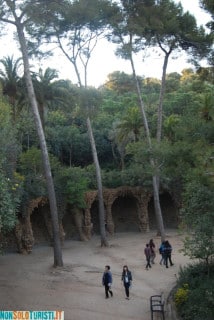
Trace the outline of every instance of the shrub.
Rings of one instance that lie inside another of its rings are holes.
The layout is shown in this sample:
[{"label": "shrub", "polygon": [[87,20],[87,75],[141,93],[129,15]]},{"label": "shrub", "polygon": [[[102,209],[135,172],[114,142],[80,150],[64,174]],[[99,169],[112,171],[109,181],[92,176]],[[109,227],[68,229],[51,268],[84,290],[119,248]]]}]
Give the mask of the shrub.
[{"label": "shrub", "polygon": [[214,267],[213,263],[210,268],[209,277],[206,265],[207,264],[201,263],[190,265],[182,269],[180,269],[178,283],[178,287],[179,287],[174,296],[175,303],[178,313],[183,320],[212,320],[214,317],[213,311],[214,309]]},{"label": "shrub", "polygon": [[188,284],[184,284],[182,287],[178,288],[178,289],[175,294],[175,304],[178,309],[181,308],[182,305],[186,302],[188,298],[189,288]]}]

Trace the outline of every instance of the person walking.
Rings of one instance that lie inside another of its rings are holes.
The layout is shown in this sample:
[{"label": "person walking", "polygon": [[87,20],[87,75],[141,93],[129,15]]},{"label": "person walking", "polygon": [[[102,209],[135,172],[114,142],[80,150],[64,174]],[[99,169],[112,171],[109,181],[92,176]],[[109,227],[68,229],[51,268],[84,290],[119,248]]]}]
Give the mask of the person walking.
[{"label": "person walking", "polygon": [[105,296],[107,300],[109,297],[109,292],[112,298],[113,294],[113,293],[111,289],[112,284],[113,280],[111,271],[110,270],[110,266],[108,265],[106,265],[105,268],[102,279],[102,283],[104,287],[105,285]]},{"label": "person walking", "polygon": [[152,238],[149,242],[149,246],[151,251],[151,255],[150,260],[153,265],[155,263],[154,260],[156,256],[155,249],[155,245],[153,240]]},{"label": "person walking", "polygon": [[148,268],[151,268],[150,260],[151,256],[151,250],[148,243],[147,242],[145,249],[144,248],[144,253],[146,257],[147,265],[146,263],[146,268],[144,269],[148,270]]},{"label": "person walking", "polygon": [[127,265],[124,265],[123,268],[121,280],[122,281],[125,288],[126,299],[130,300],[129,299],[129,288],[131,287],[132,281],[132,275],[130,270],[129,270]]},{"label": "person walking", "polygon": [[168,240],[166,240],[164,246],[164,250],[165,264],[167,269],[168,267],[168,262],[169,260],[170,266],[173,266],[172,260],[171,259],[172,247]]},{"label": "person walking", "polygon": [[165,241],[163,241],[160,246],[159,248],[159,252],[161,255],[160,265],[162,265],[163,262],[165,265],[165,262],[164,249]]}]

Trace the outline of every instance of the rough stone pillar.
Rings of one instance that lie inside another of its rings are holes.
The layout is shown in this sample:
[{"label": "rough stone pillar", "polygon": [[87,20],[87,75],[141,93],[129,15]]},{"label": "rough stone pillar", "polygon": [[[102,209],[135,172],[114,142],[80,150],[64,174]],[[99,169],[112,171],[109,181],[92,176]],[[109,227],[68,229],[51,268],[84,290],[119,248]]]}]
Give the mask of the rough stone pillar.
[{"label": "rough stone pillar", "polygon": [[112,203],[107,203],[106,206],[106,222],[107,230],[112,236],[114,233],[114,224],[112,218],[112,210],[111,212]]},{"label": "rough stone pillar", "polygon": [[83,214],[83,210],[81,209],[77,209],[77,208],[72,210],[73,212],[73,214],[75,222],[76,227],[79,234],[80,240],[83,241],[87,241],[88,239],[85,234],[83,227],[84,218]]},{"label": "rough stone pillar", "polygon": [[22,218],[17,222],[17,223],[15,227],[15,234],[18,252],[24,254],[28,254],[32,252],[32,249],[34,244],[34,240],[32,228],[30,219],[30,215],[26,216],[28,217]]},{"label": "rough stone pillar", "polygon": [[139,199],[138,206],[139,204],[138,210],[139,224],[139,228],[141,232],[148,232],[149,230],[149,226],[148,209],[148,201],[145,201],[145,199]]},{"label": "rough stone pillar", "polygon": [[83,231],[84,233],[87,238],[87,239],[91,239],[92,234],[93,230],[93,226],[91,220],[91,216],[90,209],[89,207],[85,209],[84,220]]}]

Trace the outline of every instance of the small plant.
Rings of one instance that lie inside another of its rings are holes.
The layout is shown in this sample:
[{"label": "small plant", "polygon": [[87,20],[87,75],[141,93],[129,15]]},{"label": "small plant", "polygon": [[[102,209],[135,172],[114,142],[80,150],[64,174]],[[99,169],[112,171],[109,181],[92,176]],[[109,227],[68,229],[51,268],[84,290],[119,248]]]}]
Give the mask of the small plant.
[{"label": "small plant", "polygon": [[176,306],[178,309],[187,301],[189,292],[189,285],[187,284],[183,284],[183,286],[179,288],[178,289],[175,294],[175,302]]}]

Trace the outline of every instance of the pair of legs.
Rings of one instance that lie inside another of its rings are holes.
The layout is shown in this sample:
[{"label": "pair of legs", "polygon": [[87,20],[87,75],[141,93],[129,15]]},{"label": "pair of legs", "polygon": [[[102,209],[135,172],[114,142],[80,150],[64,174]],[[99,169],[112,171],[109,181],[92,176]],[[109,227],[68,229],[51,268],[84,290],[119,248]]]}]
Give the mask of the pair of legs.
[{"label": "pair of legs", "polygon": [[108,285],[105,285],[105,292],[106,298],[109,298],[109,292],[112,298],[113,295],[113,292],[112,291]]},{"label": "pair of legs", "polygon": [[165,261],[166,268],[168,268],[168,260],[169,262],[171,267],[173,264],[171,258],[171,254],[168,254],[167,256],[166,254]]},{"label": "pair of legs", "polygon": [[124,283],[125,291],[127,300],[128,298],[129,300],[129,287],[130,287],[129,283]]},{"label": "pair of legs", "polygon": [[155,252],[154,254],[153,252],[150,258],[151,263],[154,264],[154,260],[156,256]]},{"label": "pair of legs", "polygon": [[161,266],[163,262],[165,265],[165,258],[163,254],[161,254],[161,258],[160,262]]},{"label": "pair of legs", "polygon": [[148,271],[148,267],[151,268],[150,259],[150,257],[146,257],[147,265],[146,263],[146,268]]}]

